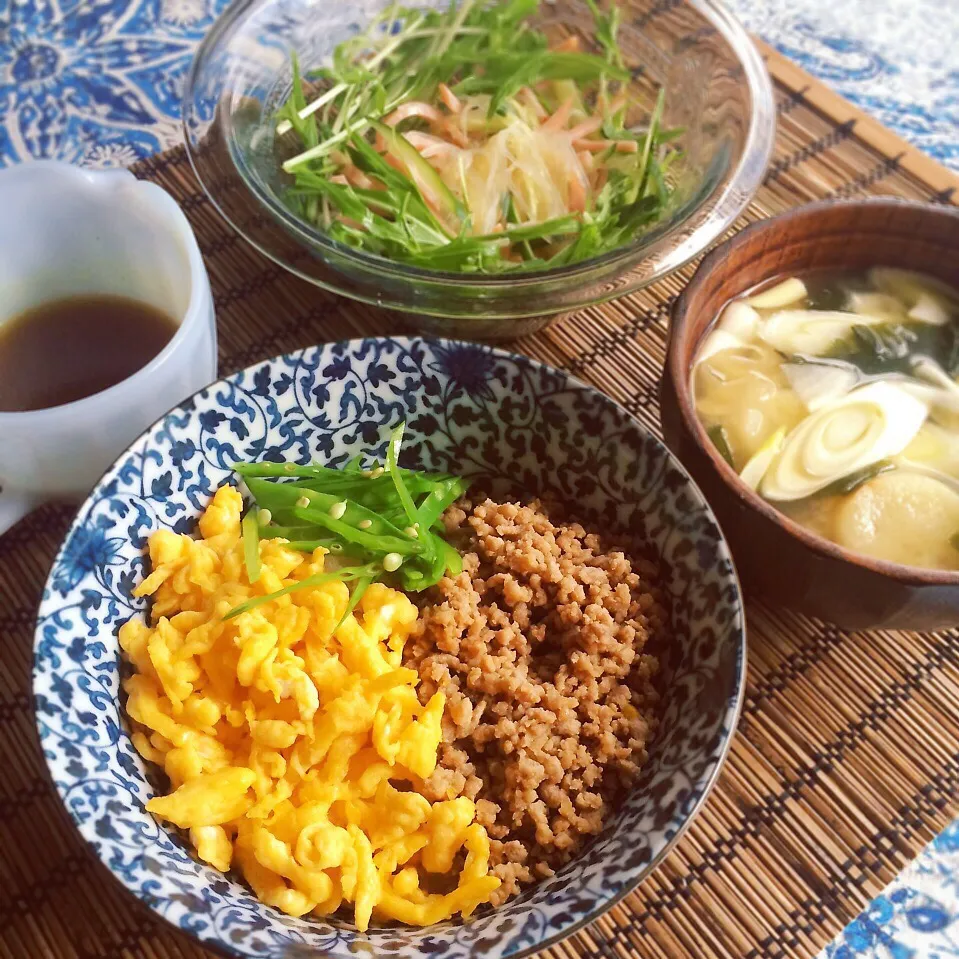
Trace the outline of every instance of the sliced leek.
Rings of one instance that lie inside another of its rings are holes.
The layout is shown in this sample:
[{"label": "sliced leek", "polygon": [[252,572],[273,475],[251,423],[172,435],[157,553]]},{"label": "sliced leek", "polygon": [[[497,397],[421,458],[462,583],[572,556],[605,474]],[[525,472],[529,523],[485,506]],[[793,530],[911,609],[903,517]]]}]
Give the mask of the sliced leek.
[{"label": "sliced leek", "polygon": [[720,316],[716,329],[725,332],[746,342],[753,338],[757,330],[761,320],[760,314],[747,303],[741,300],[736,300],[726,306]]},{"label": "sliced leek", "polygon": [[952,314],[946,308],[940,298],[933,296],[923,291],[908,313],[908,317],[913,320],[941,327],[950,321]]},{"label": "sliced leek", "polygon": [[915,358],[912,363],[912,371],[918,378],[944,389],[959,394],[959,385],[950,378],[938,363],[928,357],[922,356]]},{"label": "sliced leek", "polygon": [[959,486],[959,438],[954,430],[945,428],[930,419],[896,460],[898,465],[947,478],[954,485]]},{"label": "sliced leek", "polygon": [[909,380],[902,385],[915,397],[926,403],[930,408],[931,418],[952,429],[959,429],[959,385],[948,376],[939,364],[927,357],[919,357],[913,362],[912,371],[920,382]]},{"label": "sliced leek", "polygon": [[861,387],[807,417],[788,436],[781,451],[766,472],[761,483],[761,494],[772,501],[793,501],[813,495],[840,479],[880,461],[901,453],[915,437],[928,416],[928,406],[891,382],[879,381]]},{"label": "sliced leek", "polygon": [[861,379],[857,369],[847,365],[810,363],[784,363],[782,368],[792,388],[809,411],[813,412],[839,399],[851,391]]},{"label": "sliced leek", "polygon": [[902,322],[906,320],[906,308],[900,300],[889,294],[884,293],[855,291],[849,294],[847,301],[848,310],[861,316],[868,316],[886,322]]},{"label": "sliced leek", "polygon": [[910,319],[935,325],[943,325],[956,315],[959,305],[952,290],[944,284],[934,279],[912,271],[883,267],[870,270],[870,279],[877,288],[902,302],[908,308]]},{"label": "sliced leek", "polygon": [[768,289],[749,297],[746,302],[755,309],[767,310],[784,308],[807,298],[808,294],[806,286],[799,278],[792,277]]},{"label": "sliced leek", "polygon": [[783,427],[773,433],[770,437],[750,459],[745,465],[740,474],[740,479],[753,490],[757,490],[763,478],[782,447],[787,432]]},{"label": "sliced leek", "polygon": [[828,353],[840,342],[848,338],[855,326],[880,324],[886,321],[881,318],[840,311],[802,310],[782,310],[771,315],[760,328],[759,335],[766,342],[782,353],[788,355],[822,356]]},{"label": "sliced leek", "polygon": [[707,361],[716,354],[727,350],[740,349],[746,346],[746,342],[739,337],[723,329],[716,328],[709,333],[701,345],[696,358],[697,365]]}]

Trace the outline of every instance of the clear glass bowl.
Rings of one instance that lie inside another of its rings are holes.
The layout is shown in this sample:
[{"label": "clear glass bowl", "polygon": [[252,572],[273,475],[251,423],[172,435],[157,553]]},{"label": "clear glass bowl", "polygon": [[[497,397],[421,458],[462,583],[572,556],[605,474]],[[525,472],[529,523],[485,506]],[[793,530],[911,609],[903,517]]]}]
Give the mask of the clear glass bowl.
[{"label": "clear glass bowl", "polygon": [[[348,248],[292,214],[281,198],[288,183],[277,160],[273,114],[291,90],[290,51],[296,51],[304,70],[323,64],[339,42],[357,32],[392,0],[242,0],[229,6],[200,46],[188,80],[183,111],[187,146],[198,179],[220,213],[246,240],[272,260],[311,283],[355,299],[416,314],[419,326],[448,335],[506,337],[524,333],[558,315],[634,291],[658,280],[700,254],[732,224],[758,189],[771,153],[775,131],[775,108],[771,84],[758,51],[739,22],[717,0],[619,0],[622,16],[620,43],[639,90],[652,99],[656,85],[666,87],[665,125],[684,128],[682,164],[676,168],[676,193],[664,218],[630,244],[595,259],[562,268],[517,276],[468,276],[416,268]],[[541,19],[545,28],[561,23],[592,37],[592,16],[584,0],[542,0]],[[448,0],[416,0],[410,6],[446,6]]]}]

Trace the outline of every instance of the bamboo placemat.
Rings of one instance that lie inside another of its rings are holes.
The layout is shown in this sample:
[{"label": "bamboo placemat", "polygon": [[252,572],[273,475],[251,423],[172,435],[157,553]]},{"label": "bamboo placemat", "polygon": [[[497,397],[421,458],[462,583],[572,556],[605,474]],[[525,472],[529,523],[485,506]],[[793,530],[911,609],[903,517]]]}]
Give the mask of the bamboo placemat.
[{"label": "bamboo placemat", "polygon": [[[847,634],[800,616],[752,602],[749,617],[749,674],[742,722],[719,784],[680,845],[639,889],[598,922],[546,953],[552,959],[678,957],[713,959],[813,956],[959,811],[959,632],[926,635],[886,632]],[[154,917],[124,893],[79,838],[46,777],[34,730],[29,681],[34,616],[45,574],[73,512],[67,507],[45,506],[0,539],[0,955],[5,959],[201,959],[208,954]],[[814,199],[878,194],[956,203],[959,181],[772,51],[764,50],[777,85],[780,124],[775,157],[765,184],[740,225]],[[218,308],[222,371],[231,371],[268,356],[321,341],[404,329],[403,318],[317,291],[261,258],[222,222],[197,186],[182,150],[139,163],[137,173],[161,184],[178,199],[195,227],[210,273]],[[667,309],[692,272],[689,268],[646,291],[586,312],[518,342],[515,348],[570,371],[608,393],[654,431],[659,431],[657,384],[664,359]]]}]

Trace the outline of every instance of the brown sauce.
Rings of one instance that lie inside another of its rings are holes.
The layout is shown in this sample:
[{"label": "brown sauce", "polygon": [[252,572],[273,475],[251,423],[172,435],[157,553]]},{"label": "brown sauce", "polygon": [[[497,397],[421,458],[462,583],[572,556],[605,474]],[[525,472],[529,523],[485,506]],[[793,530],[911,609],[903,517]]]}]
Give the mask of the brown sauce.
[{"label": "brown sauce", "polygon": [[30,309],[0,326],[0,411],[9,412],[43,409],[69,403],[108,389],[138,371],[160,353],[176,332],[178,326],[171,317],[150,305],[128,298],[110,295],[86,295],[51,301]]}]

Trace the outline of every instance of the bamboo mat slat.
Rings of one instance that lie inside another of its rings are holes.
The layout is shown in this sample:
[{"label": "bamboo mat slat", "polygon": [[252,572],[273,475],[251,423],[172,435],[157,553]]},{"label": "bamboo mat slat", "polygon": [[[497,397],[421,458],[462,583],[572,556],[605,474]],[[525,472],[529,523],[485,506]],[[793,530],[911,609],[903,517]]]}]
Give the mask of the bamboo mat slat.
[{"label": "bamboo mat slat", "polygon": [[[754,602],[749,607],[749,673],[741,725],[719,784],[679,846],[641,887],[599,921],[543,954],[553,959],[601,956],[607,959],[771,959],[813,956],[959,812],[959,631],[930,635],[882,632],[848,634],[796,614]],[[29,679],[33,621],[45,574],[73,512],[68,508],[48,504],[0,540],[0,959],[199,959],[210,955],[156,919],[123,892],[78,837],[47,781],[33,726]],[[777,87],[780,126],[775,155],[765,184],[738,226],[820,198],[886,195],[944,203],[959,203],[959,180],[768,48],[763,48]],[[166,187],[187,211],[207,261],[218,309],[221,371],[229,372],[265,357],[321,341],[405,330],[404,318],[335,297],[292,278],[249,248],[222,221],[202,195],[181,149],[139,163],[137,173]],[[690,266],[652,288],[578,315],[517,343],[515,348],[574,373],[613,397],[654,432],[660,430],[656,389],[665,355],[668,309],[692,273]]]}]

